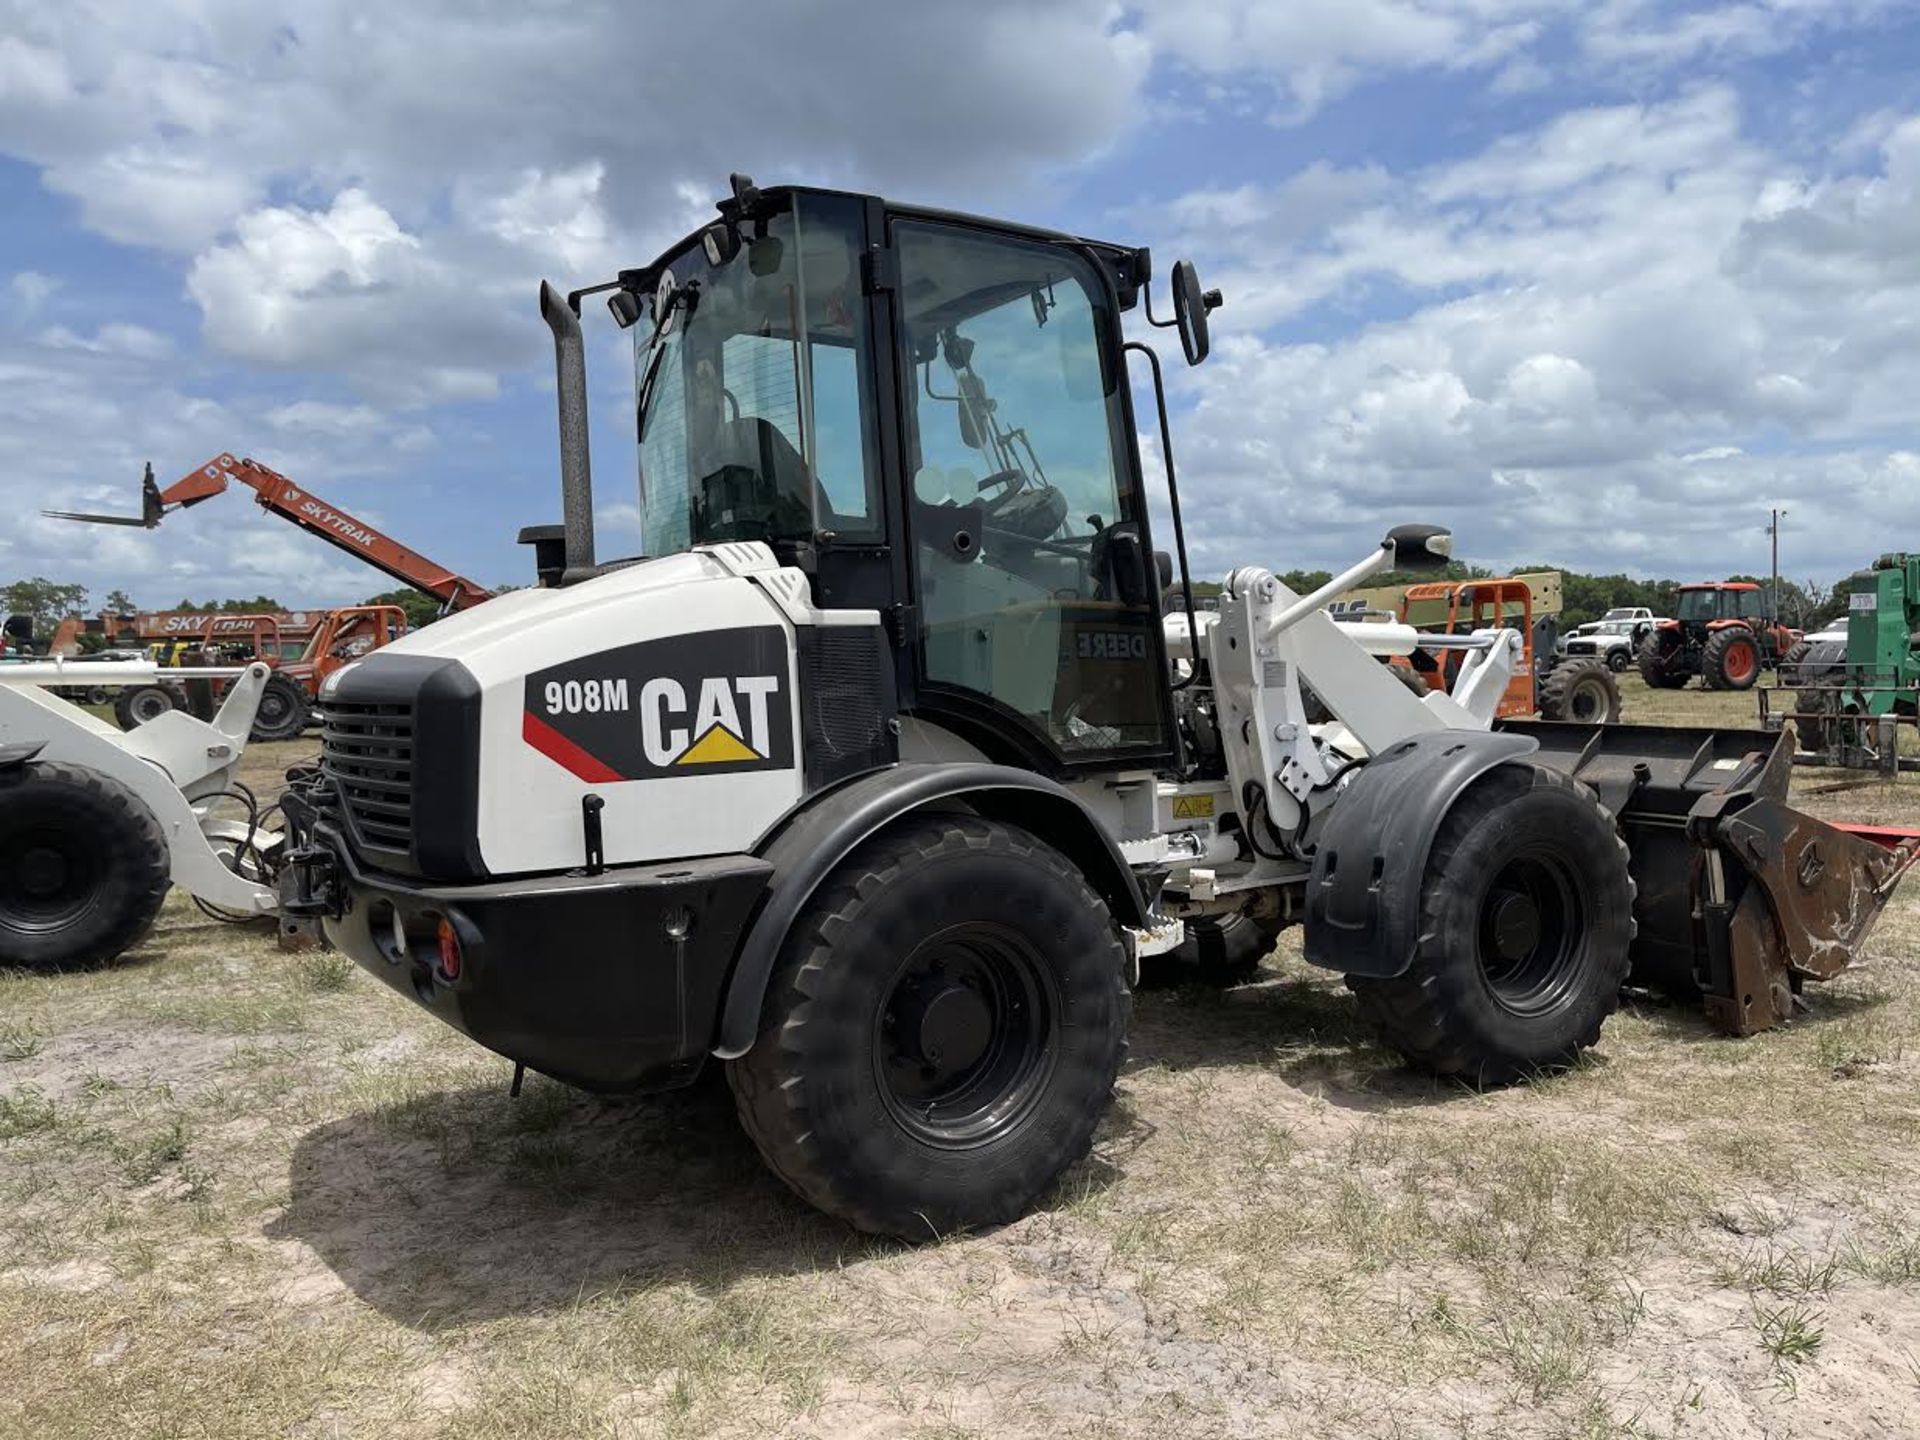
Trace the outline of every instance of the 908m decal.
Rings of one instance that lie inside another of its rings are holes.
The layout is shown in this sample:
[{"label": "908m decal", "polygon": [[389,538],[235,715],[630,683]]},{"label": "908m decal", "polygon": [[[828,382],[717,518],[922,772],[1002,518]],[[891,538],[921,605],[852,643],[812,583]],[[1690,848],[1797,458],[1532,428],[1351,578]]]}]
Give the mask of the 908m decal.
[{"label": "908m decal", "polygon": [[691,775],[786,769],[793,767],[791,683],[786,632],[776,625],[673,637],[615,648],[538,671],[525,678],[523,740],[582,780],[597,783]]}]

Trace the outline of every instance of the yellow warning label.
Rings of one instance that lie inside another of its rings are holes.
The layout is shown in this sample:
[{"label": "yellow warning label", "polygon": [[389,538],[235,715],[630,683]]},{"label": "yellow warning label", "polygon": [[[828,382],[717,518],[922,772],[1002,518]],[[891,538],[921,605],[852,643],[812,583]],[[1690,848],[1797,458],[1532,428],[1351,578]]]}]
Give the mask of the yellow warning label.
[{"label": "yellow warning label", "polygon": [[1176,796],[1173,801],[1172,816],[1176,819],[1211,819],[1215,812],[1215,797],[1211,795]]},{"label": "yellow warning label", "polygon": [[764,758],[721,725],[713,725],[673,763],[680,765],[694,765],[758,760]]}]

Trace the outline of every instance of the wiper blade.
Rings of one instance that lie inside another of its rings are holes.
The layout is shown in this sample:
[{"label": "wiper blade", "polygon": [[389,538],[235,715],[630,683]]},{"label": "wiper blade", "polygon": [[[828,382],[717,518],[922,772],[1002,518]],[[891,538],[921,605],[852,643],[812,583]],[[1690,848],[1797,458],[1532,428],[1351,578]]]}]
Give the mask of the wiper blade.
[{"label": "wiper blade", "polygon": [[637,426],[637,442],[644,442],[650,411],[651,398],[667,347],[664,341],[657,341],[640,386],[636,404]]}]

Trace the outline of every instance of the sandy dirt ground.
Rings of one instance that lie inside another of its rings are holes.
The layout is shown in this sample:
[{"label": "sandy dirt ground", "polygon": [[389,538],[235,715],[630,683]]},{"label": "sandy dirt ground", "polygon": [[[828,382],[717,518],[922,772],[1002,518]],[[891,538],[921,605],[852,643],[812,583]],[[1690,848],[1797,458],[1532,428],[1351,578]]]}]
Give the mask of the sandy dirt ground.
[{"label": "sandy dirt ground", "polygon": [[[1742,1042],[1716,1037],[1690,1009],[1631,996],[1585,1065],[1549,1080],[1484,1094],[1415,1077],[1369,1040],[1343,988],[1284,943],[1251,986],[1142,994],[1116,1103],[1089,1158],[1040,1212],[1001,1231],[912,1248],[860,1237],[810,1211],[769,1177],[736,1127],[724,1083],[656,1099],[598,1100],[536,1078],[509,1101],[509,1064],[475,1048],[330,954],[281,955],[269,933],[210,922],[176,894],[149,943],[108,969],[0,978],[0,1436],[816,1436],[1899,1437],[1920,1434],[1920,883],[1898,897],[1859,962],[1792,1027]],[[1816,793],[1846,777],[1805,774],[1806,804],[1826,815],[1920,823],[1920,781]],[[1630,718],[1745,724],[1750,697],[1651,695],[1629,681]],[[259,784],[311,746],[252,752]]]}]

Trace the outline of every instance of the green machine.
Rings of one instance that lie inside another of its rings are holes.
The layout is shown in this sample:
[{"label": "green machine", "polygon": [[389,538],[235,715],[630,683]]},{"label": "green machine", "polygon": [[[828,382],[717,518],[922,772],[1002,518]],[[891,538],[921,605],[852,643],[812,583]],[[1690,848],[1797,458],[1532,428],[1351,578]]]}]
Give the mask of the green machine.
[{"label": "green machine", "polygon": [[1789,652],[1782,664],[1783,679],[1796,687],[1803,737],[1811,748],[1824,748],[1840,738],[1820,716],[1875,718],[1891,715],[1914,716],[1920,700],[1920,554],[1893,553],[1880,556],[1871,567],[1852,575],[1845,637],[1804,639]]}]

